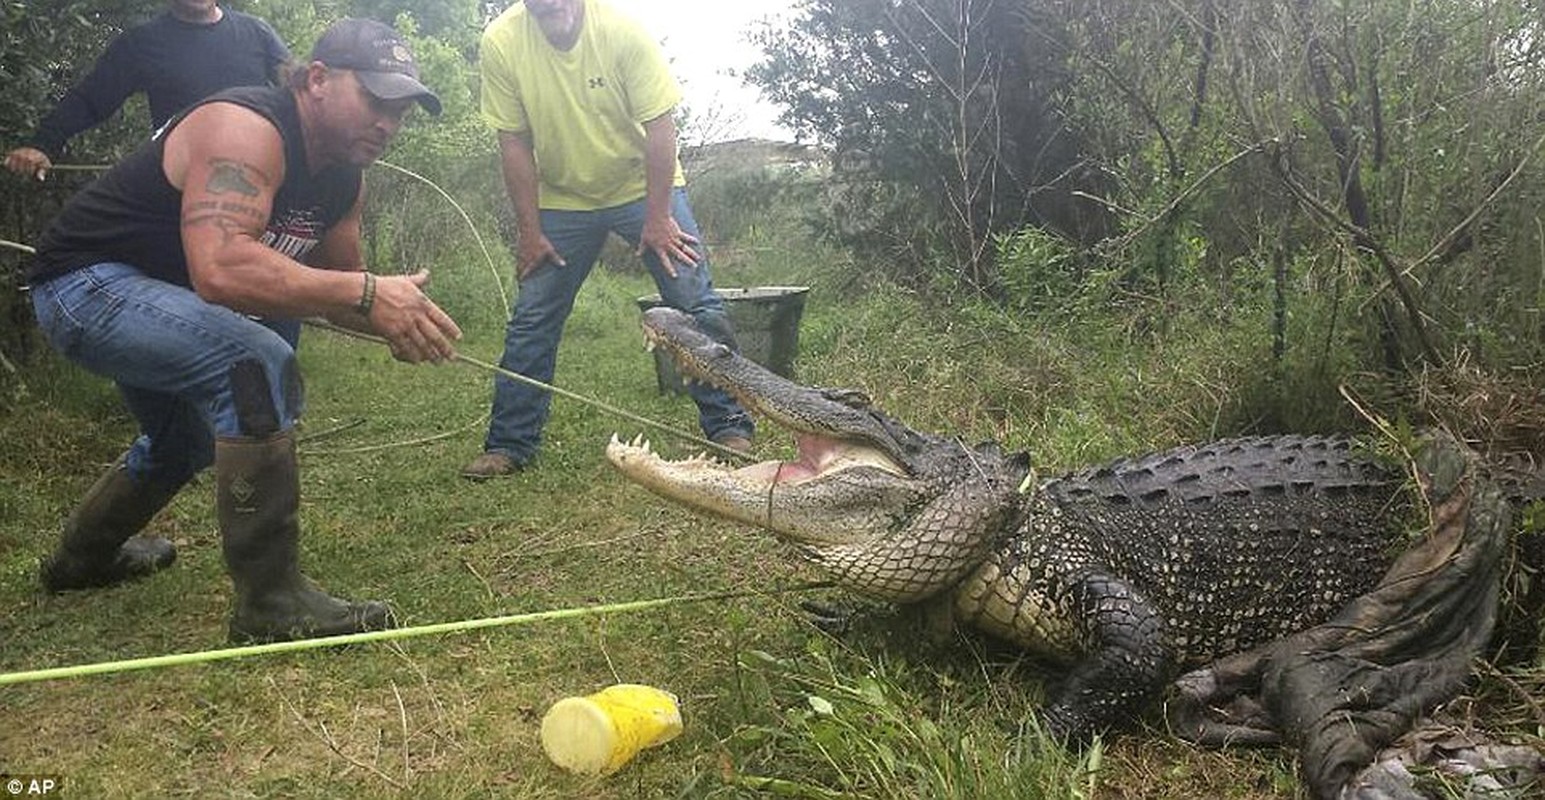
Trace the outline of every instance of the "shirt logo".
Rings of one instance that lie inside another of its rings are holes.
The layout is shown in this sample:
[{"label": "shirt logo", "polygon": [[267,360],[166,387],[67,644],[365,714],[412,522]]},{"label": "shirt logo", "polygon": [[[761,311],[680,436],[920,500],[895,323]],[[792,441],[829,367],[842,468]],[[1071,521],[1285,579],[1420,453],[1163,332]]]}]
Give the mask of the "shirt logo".
[{"label": "shirt logo", "polygon": [[322,235],[321,208],[314,207],[306,209],[291,209],[287,213],[273,217],[260,239],[261,243],[292,259],[301,260],[318,244]]},{"label": "shirt logo", "polygon": [[600,89],[606,87],[606,82],[604,77],[592,77],[588,79],[588,86],[592,89]]}]

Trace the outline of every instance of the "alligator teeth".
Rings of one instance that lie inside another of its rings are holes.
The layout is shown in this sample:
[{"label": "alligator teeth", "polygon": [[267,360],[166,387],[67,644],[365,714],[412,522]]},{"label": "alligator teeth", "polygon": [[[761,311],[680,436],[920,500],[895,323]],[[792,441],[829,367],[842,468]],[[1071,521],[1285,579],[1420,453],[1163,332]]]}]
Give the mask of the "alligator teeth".
[{"label": "alligator teeth", "polygon": [[[642,434],[635,434],[625,445],[631,449],[641,450],[647,453],[651,452],[651,447],[649,441],[643,438]],[[623,444],[615,432],[610,440],[614,444]]]}]

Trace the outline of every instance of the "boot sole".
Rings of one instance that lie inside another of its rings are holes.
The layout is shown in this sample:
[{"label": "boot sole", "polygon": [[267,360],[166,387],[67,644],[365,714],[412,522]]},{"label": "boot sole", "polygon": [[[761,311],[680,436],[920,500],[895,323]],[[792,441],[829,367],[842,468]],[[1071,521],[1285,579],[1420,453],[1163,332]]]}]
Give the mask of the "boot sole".
[{"label": "boot sole", "polygon": [[382,611],[377,613],[374,608],[363,614],[356,614],[345,624],[317,625],[311,620],[299,621],[284,627],[268,625],[245,625],[234,619],[228,625],[228,638],[231,643],[241,645],[260,644],[325,638],[391,629],[396,627],[395,617],[388,607],[382,606]]},{"label": "boot sole", "polygon": [[42,560],[39,566],[39,578],[45,593],[54,594],[82,590],[103,588],[144,578],[171,566],[176,560],[176,548],[169,540],[155,537],[135,537],[120,547],[110,565],[94,564],[88,560],[56,553]]}]

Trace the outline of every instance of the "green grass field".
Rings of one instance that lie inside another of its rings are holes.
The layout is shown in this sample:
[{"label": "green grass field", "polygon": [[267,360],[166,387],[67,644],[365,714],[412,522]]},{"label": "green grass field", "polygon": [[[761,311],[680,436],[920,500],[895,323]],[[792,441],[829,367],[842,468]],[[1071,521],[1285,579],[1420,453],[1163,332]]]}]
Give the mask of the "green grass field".
[{"label": "green grass field", "polygon": [[[558,399],[537,470],[478,485],[456,475],[481,444],[492,376],[467,365],[413,366],[393,362],[383,348],[323,331],[307,330],[301,351],[309,403],[302,432],[303,567],[326,588],[349,597],[390,599],[405,626],[722,591],[747,593],[738,598],[337,649],[0,688],[0,773],[62,777],[68,797],[433,797],[1291,798],[1299,796],[1288,751],[1203,753],[1149,728],[1076,756],[1043,744],[1032,723],[1041,685],[1033,666],[969,640],[920,647],[903,630],[838,642],[806,625],[798,601],[833,594],[770,593],[821,577],[795,561],[785,547],[753,530],[694,516],[622,481],[603,460],[607,437],[644,431],[579,403]],[[720,286],[811,283],[799,370],[808,383],[858,385],[915,425],[1031,447],[1042,462],[1060,467],[1208,432],[1217,415],[1203,403],[1162,402],[1180,392],[1216,399],[1227,372],[1180,374],[1183,362],[1151,349],[1118,366],[1094,363],[1111,357],[1053,340],[997,346],[968,335],[935,341],[904,292],[846,300],[824,283],[827,253],[771,247],[723,248],[715,254]],[[70,506],[131,438],[132,425],[107,383],[44,353],[29,367],[0,416],[0,672],[222,648],[231,589],[221,559],[208,474],[185,490],[150,528],[180,547],[176,567],[144,581],[100,591],[45,598],[36,587],[35,569]],[[558,385],[695,433],[695,411],[685,398],[660,395],[636,323],[635,298],[653,289],[639,273],[597,270],[586,287],[563,340]],[[656,684],[681,697],[686,733],[605,780],[581,780],[555,769],[540,752],[538,723],[551,702],[616,682]],[[464,325],[466,354],[496,362],[504,320],[487,267],[475,258],[438,271],[431,292]],[[764,457],[789,445],[772,436],[758,443]],[[657,447],[680,451],[679,443],[651,433]]]}]

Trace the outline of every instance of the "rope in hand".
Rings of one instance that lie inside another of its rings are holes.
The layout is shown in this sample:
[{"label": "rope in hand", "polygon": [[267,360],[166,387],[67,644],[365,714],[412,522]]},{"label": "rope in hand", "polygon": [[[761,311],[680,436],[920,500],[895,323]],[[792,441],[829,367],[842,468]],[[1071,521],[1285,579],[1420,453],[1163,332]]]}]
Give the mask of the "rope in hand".
[{"label": "rope in hand", "polygon": [[[456,362],[467,364],[569,399],[589,405],[605,412],[660,431],[683,440],[705,447],[721,456],[742,461],[754,461],[754,457],[704,438],[627,411],[594,398],[579,394],[500,367],[496,365],[473,357],[458,353],[454,358]],[[310,326],[383,345],[389,344],[384,338],[338,326],[321,319],[306,319],[304,323]],[[9,246],[33,254],[35,249],[25,245],[0,239],[0,245]]]},{"label": "rope in hand", "polygon": [[[582,395],[503,368],[499,366],[458,352],[452,359],[457,362],[470,365],[560,396],[586,404],[608,413],[705,447],[724,457],[745,461],[756,460],[753,456],[724,446],[712,441],[616,407],[597,399]],[[339,326],[321,319],[306,319],[305,324],[351,337],[384,345],[389,344],[383,338]]]}]

